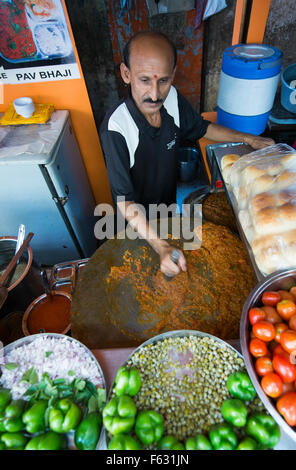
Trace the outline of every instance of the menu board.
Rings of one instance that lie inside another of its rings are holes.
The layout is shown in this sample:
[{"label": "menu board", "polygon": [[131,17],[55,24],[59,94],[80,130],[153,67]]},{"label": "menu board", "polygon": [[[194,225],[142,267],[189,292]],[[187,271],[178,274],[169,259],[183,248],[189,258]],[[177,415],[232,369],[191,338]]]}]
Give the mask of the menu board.
[{"label": "menu board", "polygon": [[72,79],[81,78],[76,60],[63,7],[61,0],[0,0],[0,83],[7,83],[12,84]]}]

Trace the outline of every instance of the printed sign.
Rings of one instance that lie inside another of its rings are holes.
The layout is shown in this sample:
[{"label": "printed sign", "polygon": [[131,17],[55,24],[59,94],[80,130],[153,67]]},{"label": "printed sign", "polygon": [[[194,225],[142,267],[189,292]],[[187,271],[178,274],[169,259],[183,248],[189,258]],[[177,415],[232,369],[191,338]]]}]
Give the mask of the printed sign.
[{"label": "printed sign", "polygon": [[80,78],[79,70],[76,60],[61,0],[14,0],[0,0],[0,79],[1,83],[13,84],[73,79]]}]

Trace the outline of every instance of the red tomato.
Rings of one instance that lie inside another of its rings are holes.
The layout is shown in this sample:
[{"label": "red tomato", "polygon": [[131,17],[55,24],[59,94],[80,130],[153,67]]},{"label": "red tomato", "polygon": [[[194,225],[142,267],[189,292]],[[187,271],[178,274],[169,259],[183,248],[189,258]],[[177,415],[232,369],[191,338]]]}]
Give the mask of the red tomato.
[{"label": "red tomato", "polygon": [[265,321],[258,321],[253,327],[253,331],[256,337],[261,340],[267,342],[271,341],[275,338],[276,332],[274,325],[272,323]]},{"label": "red tomato", "polygon": [[287,327],[286,323],[279,323],[275,324],[275,330],[276,332],[275,337],[275,341],[280,342],[280,337],[281,333],[287,329],[288,329],[288,325]]},{"label": "red tomato", "polygon": [[283,383],[281,379],[278,374],[271,372],[270,372],[263,376],[263,377],[261,381],[261,385],[263,390],[265,394],[273,398],[279,397],[282,393],[283,387]]},{"label": "red tomato", "polygon": [[278,293],[280,296],[281,300],[289,300],[294,301],[294,296],[289,292],[285,290],[279,290]]},{"label": "red tomato", "polygon": [[296,351],[296,332],[293,330],[288,329],[283,331],[280,337],[280,343],[284,350],[290,354]]},{"label": "red tomato", "polygon": [[280,397],[277,401],[276,406],[279,412],[284,418],[287,423],[291,426],[295,426],[296,424],[296,393],[294,392],[288,392]]},{"label": "red tomato", "polygon": [[292,364],[288,358],[282,355],[277,354],[273,356],[272,364],[275,372],[279,375],[283,382],[287,383],[291,383],[295,381],[296,379],[296,369],[294,365],[295,364]]},{"label": "red tomato", "polygon": [[255,357],[259,357],[266,356],[268,350],[265,342],[257,338],[255,338],[250,341],[249,346],[250,353]]},{"label": "red tomato", "polygon": [[281,316],[279,315],[274,307],[268,306],[263,306],[262,309],[266,314],[266,316],[265,320],[270,322],[274,324],[276,323],[280,323],[282,320]]},{"label": "red tomato", "polygon": [[295,383],[283,383],[283,390],[282,394],[289,392],[295,392]]},{"label": "red tomato", "polygon": [[289,320],[289,329],[291,329],[295,331],[296,331],[296,314],[292,316]]},{"label": "red tomato", "polygon": [[279,344],[274,348],[273,353],[273,355],[279,354],[284,356],[289,359],[290,357],[290,355],[284,350],[280,344]]},{"label": "red tomato", "polygon": [[292,294],[292,295],[296,301],[296,286],[294,286],[290,288],[289,293]]},{"label": "red tomato", "polygon": [[249,319],[251,324],[253,325],[257,322],[266,318],[266,315],[264,311],[260,308],[259,308],[256,307],[249,310]]},{"label": "red tomato", "polygon": [[277,292],[271,291],[268,291],[264,292],[261,299],[263,304],[269,306],[276,306],[277,303],[280,302],[281,298],[279,293]]},{"label": "red tomato", "polygon": [[282,318],[287,321],[288,320],[295,314],[296,314],[296,303],[295,305],[294,301],[288,300],[281,300],[277,305],[277,311]]},{"label": "red tomato", "polygon": [[256,359],[255,364],[255,369],[259,376],[263,376],[270,372],[273,372],[273,368],[271,359],[269,357],[265,356],[264,356]]}]

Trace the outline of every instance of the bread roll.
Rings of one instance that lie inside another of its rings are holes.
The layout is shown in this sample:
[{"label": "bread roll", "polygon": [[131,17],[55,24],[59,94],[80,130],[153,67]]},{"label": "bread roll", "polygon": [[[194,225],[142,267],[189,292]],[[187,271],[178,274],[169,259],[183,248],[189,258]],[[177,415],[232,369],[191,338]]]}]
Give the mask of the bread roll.
[{"label": "bread roll", "polygon": [[278,270],[291,268],[296,266],[296,230],[292,230],[284,233],[278,233],[255,239],[251,245],[258,267],[263,273],[268,274]]},{"label": "bread roll", "polygon": [[239,155],[233,154],[226,154],[228,155],[224,155],[221,160],[221,166],[222,172],[226,166],[234,164],[240,157]]},{"label": "bread roll", "polygon": [[292,152],[294,153],[289,153],[280,157],[281,164],[286,168],[291,169],[295,169],[296,171],[296,152]]},{"label": "bread roll", "polygon": [[274,180],[274,189],[279,189],[287,187],[291,185],[296,184],[296,172],[288,170],[283,170]]},{"label": "bread roll", "polygon": [[283,232],[296,229],[296,205],[290,202],[277,207],[276,206],[270,207],[266,207],[257,212],[251,215],[252,220],[255,232],[259,235],[265,235]]},{"label": "bread roll", "polygon": [[254,215],[258,213],[259,211],[268,207],[272,207],[276,206],[276,195],[271,193],[265,192],[261,192],[263,193],[258,194],[251,199],[249,208],[252,215],[253,214]]},{"label": "bread roll", "polygon": [[222,171],[222,173],[225,183],[229,184],[229,177],[231,168],[233,164],[229,163],[231,164],[226,165]]}]

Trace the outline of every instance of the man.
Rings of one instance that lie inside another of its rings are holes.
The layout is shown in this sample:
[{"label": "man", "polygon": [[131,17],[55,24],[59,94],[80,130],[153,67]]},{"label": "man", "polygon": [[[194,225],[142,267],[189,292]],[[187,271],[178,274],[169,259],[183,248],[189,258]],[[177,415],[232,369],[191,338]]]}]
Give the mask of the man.
[{"label": "man", "polygon": [[[270,139],[238,132],[204,120],[172,85],[176,70],[177,53],[175,47],[165,35],[150,31],[138,33],[131,38],[124,48],[124,61],[120,67],[121,76],[125,84],[130,86],[129,95],[106,114],[100,129],[100,138],[105,159],[113,200],[120,212],[130,224],[152,247],[159,254],[161,272],[173,276],[186,269],[186,260],[183,253],[179,253],[178,265],[174,263],[171,258],[173,247],[165,240],[159,238],[144,214],[140,210],[135,217],[136,204],[142,204],[147,211],[149,204],[164,204],[169,205],[176,202],[178,147],[181,140],[197,140],[203,137],[216,141],[246,142],[256,150],[275,143]],[[119,196],[123,200],[117,201]]]}]

